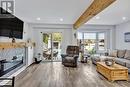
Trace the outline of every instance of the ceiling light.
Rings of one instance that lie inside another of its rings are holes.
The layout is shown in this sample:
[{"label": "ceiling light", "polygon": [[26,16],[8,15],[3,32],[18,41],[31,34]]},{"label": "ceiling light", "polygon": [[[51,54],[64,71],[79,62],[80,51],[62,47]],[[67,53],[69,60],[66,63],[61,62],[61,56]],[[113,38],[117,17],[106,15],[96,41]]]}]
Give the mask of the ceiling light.
[{"label": "ceiling light", "polygon": [[38,16],[37,20],[41,20],[40,16],[39,18]]},{"label": "ceiling light", "polygon": [[99,15],[98,17],[97,15],[96,19],[100,19]]},{"label": "ceiling light", "polygon": [[63,18],[60,18],[60,21],[63,21]]},{"label": "ceiling light", "polygon": [[126,20],[126,17],[122,17],[123,20]]}]

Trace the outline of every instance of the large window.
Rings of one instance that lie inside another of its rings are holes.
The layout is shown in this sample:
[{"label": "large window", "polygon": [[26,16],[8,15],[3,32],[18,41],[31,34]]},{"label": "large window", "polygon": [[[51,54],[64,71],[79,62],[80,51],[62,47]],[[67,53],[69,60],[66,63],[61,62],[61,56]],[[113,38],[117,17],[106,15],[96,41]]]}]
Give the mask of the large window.
[{"label": "large window", "polygon": [[96,49],[96,33],[83,33],[84,43],[83,41],[84,45],[84,49],[90,50],[95,49]]},{"label": "large window", "polygon": [[106,48],[105,43],[106,43],[105,36],[105,32],[91,32],[93,33],[89,32],[81,32],[83,33],[79,32],[78,33],[78,42],[82,42],[80,43],[84,44],[84,49],[87,50],[93,50],[93,49],[97,51],[101,51],[105,50],[105,46]]}]

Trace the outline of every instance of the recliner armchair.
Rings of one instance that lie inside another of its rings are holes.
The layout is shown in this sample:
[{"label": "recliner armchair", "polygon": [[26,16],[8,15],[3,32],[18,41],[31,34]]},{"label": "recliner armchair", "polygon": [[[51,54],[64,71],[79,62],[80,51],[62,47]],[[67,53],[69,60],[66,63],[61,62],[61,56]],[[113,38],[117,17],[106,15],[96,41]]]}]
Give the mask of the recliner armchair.
[{"label": "recliner armchair", "polygon": [[66,50],[66,54],[62,54],[61,57],[62,55],[62,64],[65,66],[72,67],[76,67],[77,65],[77,60],[79,56],[79,47],[77,46],[68,46]]}]

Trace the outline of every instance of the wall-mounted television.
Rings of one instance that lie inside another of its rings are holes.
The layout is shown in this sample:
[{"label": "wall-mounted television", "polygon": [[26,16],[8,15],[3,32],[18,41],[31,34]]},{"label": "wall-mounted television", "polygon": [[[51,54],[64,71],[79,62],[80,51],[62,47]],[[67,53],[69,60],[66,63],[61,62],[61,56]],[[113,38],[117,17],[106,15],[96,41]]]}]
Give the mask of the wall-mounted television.
[{"label": "wall-mounted television", "polygon": [[[14,16],[12,17],[0,17],[0,36],[8,37],[12,38],[12,37],[20,39],[24,38],[23,37],[23,28],[24,24],[23,26],[24,22],[18,18]],[[3,10],[1,7],[0,9]],[[1,13],[0,15],[2,15]],[[12,15],[11,13],[10,15]]]}]

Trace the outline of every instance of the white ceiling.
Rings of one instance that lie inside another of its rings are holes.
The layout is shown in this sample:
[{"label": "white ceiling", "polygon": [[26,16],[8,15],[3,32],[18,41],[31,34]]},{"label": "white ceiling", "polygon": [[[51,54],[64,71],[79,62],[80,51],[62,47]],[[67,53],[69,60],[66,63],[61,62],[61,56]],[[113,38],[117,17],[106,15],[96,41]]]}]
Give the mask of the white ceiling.
[{"label": "white ceiling", "polygon": [[[130,0],[118,0],[115,2],[107,8],[100,13],[95,17],[93,18],[87,23],[85,24],[95,24],[99,25],[97,24],[110,25],[114,25],[122,23],[130,20]],[[126,20],[123,20],[122,17],[126,17]],[[96,17],[101,17],[98,19],[96,19]]]},{"label": "white ceiling", "polygon": [[[94,0],[15,0],[15,15],[19,17],[25,21],[35,23],[39,23],[56,24],[74,24],[74,23],[79,17],[93,1]],[[96,18],[91,19],[87,24],[96,24],[113,25],[118,24],[129,20],[130,18],[130,0],[118,0],[102,12],[101,13],[96,16],[98,16],[101,18],[97,20]],[[126,20],[122,20],[122,17],[126,17]],[[39,16],[41,20],[36,20]],[[61,18],[63,18],[63,21],[60,21]]]},{"label": "white ceiling", "polygon": [[[39,22],[42,23],[47,23],[51,24],[49,23],[56,24],[73,24],[76,20],[84,11],[92,2],[94,0],[15,0],[15,15],[25,20],[25,21],[37,23]],[[42,19],[39,21],[37,21],[36,18],[39,17]],[[63,18],[63,20],[61,23],[60,18]]]}]

